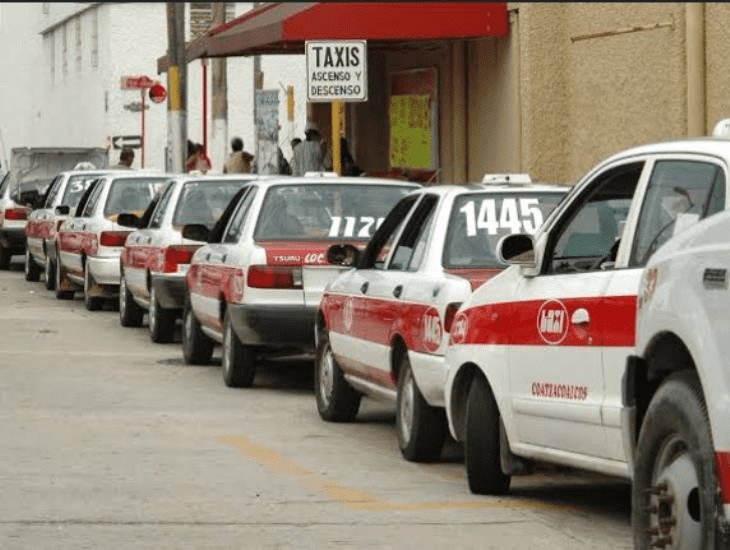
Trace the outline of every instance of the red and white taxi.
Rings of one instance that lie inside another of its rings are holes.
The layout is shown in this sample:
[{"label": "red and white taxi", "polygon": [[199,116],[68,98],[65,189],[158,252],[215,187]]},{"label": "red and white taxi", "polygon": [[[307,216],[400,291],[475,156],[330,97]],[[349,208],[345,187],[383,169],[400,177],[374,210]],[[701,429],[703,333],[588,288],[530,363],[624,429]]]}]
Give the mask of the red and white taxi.
[{"label": "red and white taxi", "polygon": [[[194,252],[205,243],[182,238],[181,228],[187,224],[202,224],[212,230],[235,194],[248,182],[255,179],[255,175],[237,175],[233,176],[181,176],[171,180],[163,190],[145,227],[140,228],[128,236],[121,255],[121,276],[119,294],[120,323],[124,326],[141,326],[144,313],[148,311],[148,325],[151,339],[156,342],[170,342],[173,338],[176,321],[180,316],[184,304],[185,288],[185,275]],[[121,225],[138,227],[141,220],[122,213],[116,221]]]},{"label": "red and white taxi", "polygon": [[18,202],[19,187],[12,172],[5,172],[0,179],[0,269],[8,270],[13,255],[23,254],[25,250],[25,228],[31,208],[27,205]]},{"label": "red and white taxi", "polygon": [[[187,277],[188,296],[183,316],[183,349],[187,363],[204,363],[210,359],[214,342],[223,343],[223,376],[227,386],[251,386],[254,377],[257,355],[270,351],[298,353],[314,351],[314,322],[322,291],[326,283],[342,270],[341,266],[327,265],[326,251],[334,243],[365,243],[398,200],[418,185],[405,182],[368,178],[331,177],[324,174],[320,176],[254,181],[245,188],[227,219],[222,219],[223,230],[194,254]],[[192,225],[183,227],[183,236],[203,240],[207,229]]]},{"label": "red and white taxi", "polygon": [[56,243],[56,235],[57,229],[69,215],[56,213],[56,206],[67,206],[70,212],[76,208],[81,197],[93,181],[102,175],[115,172],[111,170],[94,171],[90,170],[61,171],[53,180],[49,186],[43,199],[43,206],[31,212],[25,227],[26,242],[25,269],[25,278],[29,281],[39,281],[41,273],[45,273],[45,285],[48,290],[53,290],[55,285]]},{"label": "red and white taxi", "polygon": [[627,357],[635,351],[635,320],[639,285],[646,262],[663,243],[703,218],[728,207],[730,139],[704,138],[651,144],[626,150],[596,165],[575,187],[535,235],[511,235],[502,239],[499,248],[501,258],[513,265],[477,289],[456,314],[446,357],[448,367],[445,400],[450,429],[456,439],[464,442],[469,488],[476,493],[501,493],[508,489],[511,475],[528,472],[534,461],[545,461],[631,478],[633,450],[638,433],[636,411],[629,403],[636,391],[650,394],[671,371],[626,370]]},{"label": "red and white taxi", "polygon": [[357,415],[362,394],[397,403],[396,425],[400,449],[406,459],[415,461],[432,460],[438,458],[447,430],[443,396],[445,365],[443,357],[454,315],[461,304],[475,289],[506,266],[496,258],[496,244],[502,236],[522,232],[533,233],[568,191],[567,187],[531,183],[527,174],[485,176],[487,183],[464,186],[444,185],[424,188],[411,193],[397,204],[366,248],[358,268],[339,275],[325,290],[317,320],[318,354],[315,375],[315,391],[318,410],[323,419],[331,421],[350,421]]},{"label": "red and white taxi", "polygon": [[126,239],[131,230],[116,223],[117,216],[121,213],[143,212],[156,193],[171,176],[156,172],[136,172],[126,171],[122,173],[107,174],[94,181],[80,199],[74,217],[67,219],[57,231],[57,258],[55,291],[57,299],[72,299],[76,290],[83,290],[85,306],[90,310],[100,309],[105,298],[116,297],[120,280],[120,265],[119,258]]}]

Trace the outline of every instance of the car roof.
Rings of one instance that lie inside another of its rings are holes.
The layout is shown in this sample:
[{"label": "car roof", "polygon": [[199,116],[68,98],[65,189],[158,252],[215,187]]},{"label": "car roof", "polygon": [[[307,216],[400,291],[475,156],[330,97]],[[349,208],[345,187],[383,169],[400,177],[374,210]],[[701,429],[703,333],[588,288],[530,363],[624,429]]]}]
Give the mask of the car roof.
[{"label": "car roof", "polygon": [[198,181],[239,181],[244,180],[253,181],[257,181],[261,179],[271,178],[271,176],[266,176],[254,174],[239,173],[233,174],[181,174],[173,175],[169,178],[179,182]]},{"label": "car roof", "polygon": [[544,183],[507,184],[473,183],[464,185],[452,184],[441,184],[428,186],[414,191],[413,193],[429,193],[444,196],[478,192],[495,193],[566,193],[572,188],[569,186]]},{"label": "car roof", "polygon": [[415,188],[421,187],[419,183],[400,180],[369,177],[331,177],[333,176],[297,177],[285,176],[257,180],[256,183],[266,187],[270,187],[276,185],[323,184],[327,185],[338,184],[382,185],[395,186],[409,186]]},{"label": "car roof", "polygon": [[678,140],[673,140],[650,143],[624,150],[606,159],[601,164],[609,163],[626,157],[655,154],[706,154],[722,158],[730,165],[730,139],[718,137],[701,137]]}]

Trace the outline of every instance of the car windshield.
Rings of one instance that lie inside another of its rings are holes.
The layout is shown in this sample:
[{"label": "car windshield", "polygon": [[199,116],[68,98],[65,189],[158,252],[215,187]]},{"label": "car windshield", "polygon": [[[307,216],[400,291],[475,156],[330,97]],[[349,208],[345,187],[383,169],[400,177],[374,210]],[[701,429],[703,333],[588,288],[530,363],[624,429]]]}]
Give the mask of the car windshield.
[{"label": "car windshield", "polygon": [[116,179],[112,182],[106,202],[104,210],[104,216],[109,217],[114,216],[120,213],[137,213],[141,216],[145,209],[156,193],[168,179],[161,177],[157,178],[153,177],[147,178],[137,177],[135,178],[122,178]]},{"label": "car windshield", "polygon": [[63,197],[60,204],[67,205],[73,209],[77,206],[80,199],[84,192],[90,185],[93,181],[99,177],[99,174],[84,174],[82,175],[74,175],[70,177],[66,185]]},{"label": "car windshield", "polygon": [[443,266],[450,268],[502,268],[506,265],[497,259],[497,244],[503,236],[518,233],[534,234],[565,194],[554,192],[530,193],[491,193],[472,193],[460,195],[454,200],[443,255]]},{"label": "car windshield", "polygon": [[192,181],[185,183],[178,200],[173,220],[173,225],[178,228],[188,224],[202,224],[210,228],[214,226],[237,191],[249,181],[243,180],[218,180]]},{"label": "car windshield", "polygon": [[390,210],[401,197],[416,187],[409,185],[397,185],[344,183],[340,184],[297,184],[273,186],[268,190],[258,217],[258,223],[254,237],[255,241],[278,240],[340,240],[344,238],[351,240],[368,240]]}]

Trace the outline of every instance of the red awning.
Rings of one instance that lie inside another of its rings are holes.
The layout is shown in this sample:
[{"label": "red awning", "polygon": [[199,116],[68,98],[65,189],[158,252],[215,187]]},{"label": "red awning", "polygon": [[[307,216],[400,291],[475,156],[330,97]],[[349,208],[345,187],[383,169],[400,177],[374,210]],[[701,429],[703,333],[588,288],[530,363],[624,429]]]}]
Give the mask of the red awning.
[{"label": "red awning", "polygon": [[[304,53],[304,41],[312,40],[367,39],[370,48],[391,47],[396,43],[403,42],[474,38],[492,36],[507,36],[508,22],[506,2],[330,2],[314,3],[292,2],[275,2],[261,5],[233,20],[211,30],[205,35],[191,42],[187,48],[187,62],[202,57],[224,57],[263,54]],[[158,59],[158,72],[164,72],[169,64],[166,56]]]}]

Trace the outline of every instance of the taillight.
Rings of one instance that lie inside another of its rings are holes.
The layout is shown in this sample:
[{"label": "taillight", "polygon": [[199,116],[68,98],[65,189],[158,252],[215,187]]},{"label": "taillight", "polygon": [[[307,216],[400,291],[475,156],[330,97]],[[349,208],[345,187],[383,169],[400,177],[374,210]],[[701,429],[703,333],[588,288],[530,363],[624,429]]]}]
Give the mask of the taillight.
[{"label": "taillight", "polygon": [[9,208],[5,210],[5,219],[10,220],[24,220],[28,218],[29,209],[24,207],[17,207],[15,208]]},{"label": "taillight", "polygon": [[200,245],[174,245],[166,248],[164,254],[164,266],[163,271],[166,273],[173,273],[179,271],[179,264],[190,264],[193,255]]},{"label": "taillight", "polygon": [[248,286],[255,288],[302,288],[302,274],[301,267],[283,266],[254,265],[249,267],[248,274]]},{"label": "taillight", "polygon": [[99,242],[101,246],[117,247],[124,246],[127,237],[132,231],[105,231],[101,232]]},{"label": "taillight", "polygon": [[445,312],[444,321],[444,331],[449,333],[454,320],[456,314],[461,305],[460,301],[459,303],[449,303],[446,308]]}]

